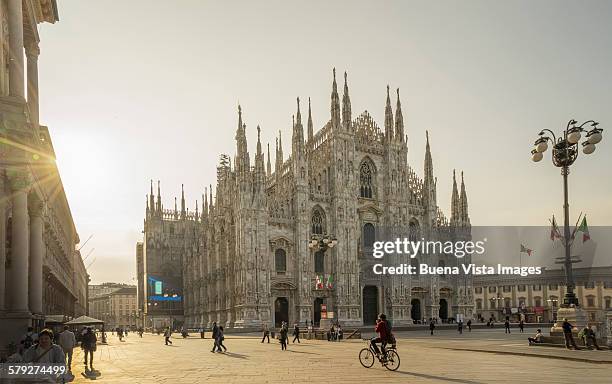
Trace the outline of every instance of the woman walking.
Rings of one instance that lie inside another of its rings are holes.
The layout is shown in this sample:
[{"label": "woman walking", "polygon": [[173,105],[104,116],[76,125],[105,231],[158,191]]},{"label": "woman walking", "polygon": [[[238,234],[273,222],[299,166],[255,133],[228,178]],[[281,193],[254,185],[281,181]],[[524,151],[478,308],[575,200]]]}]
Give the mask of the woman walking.
[{"label": "woman walking", "polygon": [[287,350],[288,332],[288,330],[285,322],[281,323],[281,327],[279,332],[280,336],[281,350]]}]

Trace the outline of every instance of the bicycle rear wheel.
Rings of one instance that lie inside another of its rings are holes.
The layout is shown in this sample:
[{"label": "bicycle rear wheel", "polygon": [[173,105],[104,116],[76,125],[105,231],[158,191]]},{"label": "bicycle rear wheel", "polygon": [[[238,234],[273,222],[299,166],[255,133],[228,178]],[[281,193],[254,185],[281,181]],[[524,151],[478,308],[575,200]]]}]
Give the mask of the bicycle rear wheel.
[{"label": "bicycle rear wheel", "polygon": [[395,350],[390,350],[388,351],[387,352],[387,360],[385,364],[384,363],[385,367],[389,370],[394,371],[398,369],[400,365],[400,358],[398,354],[397,354]]},{"label": "bicycle rear wheel", "polygon": [[373,366],[375,359],[375,357],[371,350],[367,348],[363,348],[360,352],[359,354],[359,358],[360,362],[365,368],[369,368]]}]

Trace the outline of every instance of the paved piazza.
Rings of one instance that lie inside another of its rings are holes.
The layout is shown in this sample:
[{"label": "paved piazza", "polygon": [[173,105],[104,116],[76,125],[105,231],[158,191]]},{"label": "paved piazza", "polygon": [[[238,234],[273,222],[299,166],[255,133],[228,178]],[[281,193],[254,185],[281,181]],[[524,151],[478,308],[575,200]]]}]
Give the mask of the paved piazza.
[{"label": "paved piazza", "polygon": [[[227,353],[210,353],[212,340],[192,336],[186,340],[175,334],[172,346],[165,346],[162,336],[147,334],[142,338],[131,332],[125,342],[119,342],[115,336],[109,336],[109,345],[100,345],[95,355],[94,367],[101,372],[96,381],[110,383],[296,383],[312,382],[317,383],[396,383],[400,382],[421,383],[445,382],[454,383],[543,383],[561,382],[570,383],[584,382],[587,376],[589,383],[609,383],[612,366],[612,351],[569,351],[559,348],[527,347],[524,341],[528,333],[505,335],[502,329],[490,330],[477,330],[459,335],[454,331],[441,331],[434,338],[423,332],[407,332],[399,334],[398,351],[401,358],[401,365],[397,372],[389,372],[377,363],[370,369],[363,368],[358,361],[358,353],[365,343],[357,340],[331,343],[324,341],[305,340],[300,344],[290,344],[288,352],[281,351],[278,341],[262,344],[256,335],[226,335]],[[90,381],[82,377],[82,356],[80,349],[75,354],[73,367],[76,375],[75,383]]]}]

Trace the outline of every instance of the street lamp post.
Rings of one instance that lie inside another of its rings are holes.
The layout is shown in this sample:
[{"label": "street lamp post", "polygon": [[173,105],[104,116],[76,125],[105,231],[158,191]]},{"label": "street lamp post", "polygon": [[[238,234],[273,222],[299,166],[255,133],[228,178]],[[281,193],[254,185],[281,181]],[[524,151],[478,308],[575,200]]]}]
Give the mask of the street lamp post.
[{"label": "street lamp post", "polygon": [[[567,290],[563,300],[563,307],[578,306],[579,302],[574,291],[575,285],[573,277],[571,254],[571,245],[569,221],[568,182],[569,168],[574,163],[578,156],[579,150],[579,142],[581,138],[581,133],[586,133],[586,139],[582,143],[582,150],[584,154],[592,154],[595,150],[595,145],[602,140],[602,133],[603,129],[597,127],[599,123],[589,120],[577,126],[578,121],[571,119],[562,134],[557,138],[551,130],[547,129],[542,130],[539,134],[539,138],[535,142],[535,147],[531,152],[533,161],[538,162],[542,160],[543,154],[548,148],[548,141],[552,146],[552,161],[555,166],[561,168],[561,173],[563,177],[564,195],[564,234],[565,258],[563,263],[565,268],[566,282]],[[586,124],[590,124],[591,130],[584,129]],[[548,132],[552,136],[546,136]]]}]

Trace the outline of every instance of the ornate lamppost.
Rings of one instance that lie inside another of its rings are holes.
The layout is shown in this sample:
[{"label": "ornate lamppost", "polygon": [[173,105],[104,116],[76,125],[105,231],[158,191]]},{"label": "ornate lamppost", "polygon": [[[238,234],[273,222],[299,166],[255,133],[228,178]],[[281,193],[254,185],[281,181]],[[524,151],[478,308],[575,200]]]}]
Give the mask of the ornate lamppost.
[{"label": "ornate lamppost", "polygon": [[[566,308],[578,306],[579,302],[574,292],[575,284],[572,270],[570,229],[569,223],[568,182],[569,168],[577,159],[580,147],[579,142],[582,136],[582,133],[586,133],[586,139],[582,143],[582,150],[584,154],[592,154],[595,150],[595,145],[602,140],[602,133],[603,129],[597,127],[599,123],[592,120],[587,121],[578,126],[576,120],[571,119],[562,133],[558,138],[550,129],[544,129],[539,133],[539,137],[535,142],[535,147],[531,152],[533,161],[538,162],[542,160],[543,154],[548,148],[549,141],[552,146],[552,161],[555,166],[561,168],[561,173],[563,177],[564,195],[564,234],[565,258],[563,263],[565,268],[566,282],[567,290],[564,297],[562,306]],[[590,123],[591,130],[583,128]],[[551,136],[546,136],[548,132]]]}]

